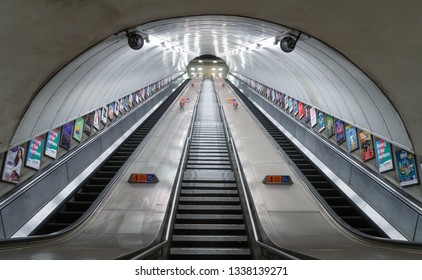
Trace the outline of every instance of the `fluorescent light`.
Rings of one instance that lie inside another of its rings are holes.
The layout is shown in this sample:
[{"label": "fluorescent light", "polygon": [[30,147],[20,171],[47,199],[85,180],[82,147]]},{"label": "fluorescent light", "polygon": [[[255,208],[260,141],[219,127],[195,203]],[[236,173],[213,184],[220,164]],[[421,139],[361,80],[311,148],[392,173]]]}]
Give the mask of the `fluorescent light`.
[{"label": "fluorescent light", "polygon": [[217,63],[217,61],[215,60],[213,60],[213,63]]}]

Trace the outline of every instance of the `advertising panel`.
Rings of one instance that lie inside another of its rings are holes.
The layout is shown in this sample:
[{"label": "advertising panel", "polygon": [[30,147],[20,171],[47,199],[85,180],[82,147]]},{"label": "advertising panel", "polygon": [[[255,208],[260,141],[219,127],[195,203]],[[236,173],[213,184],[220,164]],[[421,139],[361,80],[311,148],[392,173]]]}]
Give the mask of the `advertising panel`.
[{"label": "advertising panel", "polygon": [[90,113],[86,115],[85,114],[84,130],[83,129],[84,133],[85,133],[89,136],[91,134],[93,118],[93,114],[91,113]]},{"label": "advertising panel", "polygon": [[129,111],[129,98],[130,97],[126,96],[124,98],[124,108],[126,112]]},{"label": "advertising panel", "polygon": [[5,160],[5,162],[2,176],[2,180],[8,182],[16,184],[19,183],[20,178],[21,174],[24,157],[25,149],[21,146],[17,146],[8,150]]},{"label": "advertising panel", "polygon": [[108,106],[108,117],[111,122],[114,118],[114,102],[111,102]]},{"label": "advertising panel", "polygon": [[299,114],[298,118],[301,119],[304,115],[304,106],[302,102],[298,102],[298,116]]},{"label": "advertising panel", "polygon": [[82,133],[83,131],[84,119],[81,117],[75,120],[73,135],[73,138],[79,142],[81,142],[83,134]]},{"label": "advertising panel", "polygon": [[60,143],[59,143],[62,148],[69,150],[70,148],[72,135],[73,129],[73,122],[70,122],[64,125],[63,125],[61,133]]},{"label": "advertising panel", "polygon": [[124,102],[124,98],[120,98],[119,101],[119,106],[120,112],[122,115],[125,111]]},{"label": "advertising panel", "polygon": [[119,101],[115,101],[114,104],[114,113],[117,119],[118,115],[119,117],[120,110],[119,105]]},{"label": "advertising panel", "polygon": [[326,115],[325,119],[326,125],[326,136],[329,138],[334,135],[334,121],[332,116],[327,114]]},{"label": "advertising panel", "polygon": [[285,96],[284,105],[285,103],[284,109],[287,110],[288,110],[289,106],[289,99],[287,95]]},{"label": "advertising panel", "polygon": [[304,105],[304,115],[303,120],[307,125],[309,122],[311,117],[310,114],[310,106],[306,105],[305,107]]},{"label": "advertising panel", "polygon": [[107,124],[108,114],[108,106],[103,106],[101,113],[101,122],[105,125]]},{"label": "advertising panel", "polygon": [[320,132],[325,129],[324,114],[323,112],[319,111],[318,110],[317,117],[318,127],[318,131]]},{"label": "advertising panel", "polygon": [[359,134],[359,141],[361,149],[361,157],[363,161],[366,161],[375,157],[373,147],[372,138],[370,133],[365,131],[361,131]]},{"label": "advertising panel", "polygon": [[294,104],[292,103],[294,103],[293,98],[289,98],[288,102],[289,106],[289,113],[292,113],[293,111]]},{"label": "advertising panel", "polygon": [[311,109],[310,107],[310,115],[311,127],[314,127],[317,123],[317,117],[316,110],[313,106]]},{"label": "advertising panel", "polygon": [[335,122],[335,128],[336,140],[337,144],[340,144],[344,142],[345,140],[344,123],[342,120],[338,120],[338,118]]},{"label": "advertising panel", "polygon": [[60,129],[56,128],[48,132],[46,140],[45,151],[45,155],[51,158],[55,159],[57,156],[58,147],[59,143],[60,135]]},{"label": "advertising panel", "polygon": [[93,118],[93,127],[98,130],[100,129],[100,112],[101,114],[100,110],[95,110],[93,113],[94,117]]},{"label": "advertising panel", "polygon": [[38,170],[40,169],[41,161],[44,145],[44,138],[43,136],[39,136],[29,141],[28,146],[28,148],[25,166]]},{"label": "advertising panel", "polygon": [[375,147],[378,166],[379,172],[383,172],[388,171],[394,169],[393,160],[390,143],[389,143],[382,139],[379,139],[375,141]]},{"label": "advertising panel", "polygon": [[346,136],[348,151],[351,152],[357,149],[358,149],[359,145],[358,144],[357,132],[355,127],[349,124],[347,125],[346,126]]},{"label": "advertising panel", "polygon": [[414,155],[404,150],[398,150],[395,152],[396,158],[396,162],[397,166],[398,176],[400,186],[406,186],[416,184],[418,183],[418,181],[415,162],[414,159]]},{"label": "advertising panel", "polygon": [[295,117],[298,113],[298,102],[299,101],[295,100],[293,102],[293,114]]}]

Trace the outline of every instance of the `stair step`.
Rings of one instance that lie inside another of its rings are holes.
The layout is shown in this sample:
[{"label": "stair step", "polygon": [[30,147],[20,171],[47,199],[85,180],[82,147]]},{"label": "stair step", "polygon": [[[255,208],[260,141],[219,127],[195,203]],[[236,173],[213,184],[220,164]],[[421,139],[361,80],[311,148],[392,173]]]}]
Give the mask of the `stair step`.
[{"label": "stair step", "polygon": [[243,215],[235,214],[176,214],[176,219],[191,220],[243,220]]},{"label": "stair step", "polygon": [[182,189],[181,192],[181,194],[186,195],[212,195],[238,195],[238,191],[236,190],[188,190]]},{"label": "stair step", "polygon": [[185,255],[250,255],[251,251],[247,248],[185,248],[187,247],[181,248],[175,247],[170,249],[170,254]]},{"label": "stair step", "polygon": [[180,241],[201,242],[244,242],[248,241],[248,240],[247,236],[243,235],[173,235],[173,241]]}]

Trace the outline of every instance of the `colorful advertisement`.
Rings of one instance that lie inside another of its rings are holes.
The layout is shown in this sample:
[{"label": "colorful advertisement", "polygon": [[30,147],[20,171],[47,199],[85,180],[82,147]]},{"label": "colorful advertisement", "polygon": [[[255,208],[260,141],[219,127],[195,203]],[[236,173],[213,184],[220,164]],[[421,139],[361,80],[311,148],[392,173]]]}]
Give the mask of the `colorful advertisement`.
[{"label": "colorful advertisement", "polygon": [[2,180],[5,181],[17,184],[19,182],[23,163],[25,150],[24,148],[20,146],[16,146],[8,150],[8,152],[6,156],[5,161],[2,177]]},{"label": "colorful advertisement", "polygon": [[119,115],[120,110],[119,105],[119,101],[115,101],[114,106],[114,113],[116,117],[116,119]]},{"label": "colorful advertisement", "polygon": [[340,144],[344,142],[345,140],[344,122],[341,120],[336,120],[335,123],[335,128],[336,140],[337,144]]},{"label": "colorful advertisement", "polygon": [[395,152],[396,158],[396,162],[397,166],[398,176],[400,186],[406,186],[419,183],[418,182],[418,181],[415,162],[414,159],[414,155],[404,150],[398,150]]},{"label": "colorful advertisement", "polygon": [[89,136],[91,134],[93,118],[93,114],[91,113],[90,113],[85,116],[84,129],[83,131]]},{"label": "colorful advertisement", "polygon": [[133,94],[132,93],[128,95],[128,104],[131,109],[133,106]]},{"label": "colorful advertisement", "polygon": [[129,111],[129,99],[127,95],[125,98],[124,96],[124,107],[125,111]]},{"label": "colorful advertisement", "polygon": [[304,115],[304,107],[302,102],[298,102],[298,118],[301,119]]},{"label": "colorful advertisement", "polygon": [[57,156],[58,147],[59,143],[60,135],[60,130],[57,128],[54,129],[48,132],[46,140],[45,151],[45,155],[51,158],[55,159]]},{"label": "colorful advertisement", "polygon": [[309,123],[310,119],[310,108],[307,104],[305,107],[304,105],[304,114],[303,121],[307,124]]},{"label": "colorful advertisement", "polygon": [[295,100],[293,102],[293,114],[295,117],[298,113],[298,102],[299,101]]},{"label": "colorful advertisement", "polygon": [[42,155],[44,144],[44,138],[43,136],[39,136],[29,141],[27,154],[25,166],[38,170],[40,169]]},{"label": "colorful advertisement", "polygon": [[317,123],[316,109],[313,107],[311,108],[310,109],[310,115],[311,127],[314,127]]},{"label": "colorful advertisement", "polygon": [[292,98],[289,98],[288,105],[289,103],[289,113],[292,113],[294,108],[294,102]]},{"label": "colorful advertisement", "polygon": [[332,116],[327,114],[325,117],[326,132],[326,136],[329,138],[334,135],[334,121]]},{"label": "colorful advertisement", "polygon": [[324,114],[323,112],[319,111],[318,110],[317,119],[318,127],[318,131],[320,132],[325,129]]},{"label": "colorful advertisement", "polygon": [[372,138],[370,133],[365,131],[361,131],[359,134],[359,141],[361,149],[361,157],[363,161],[366,161],[375,157],[373,147]]},{"label": "colorful advertisement", "polygon": [[375,147],[378,166],[379,172],[383,172],[388,171],[394,169],[391,147],[390,143],[389,143],[382,139],[378,139],[375,143]]},{"label": "colorful advertisement", "polygon": [[287,110],[288,110],[289,106],[289,99],[287,95],[285,96],[284,105],[284,109]]},{"label": "colorful advertisement", "polygon": [[283,108],[281,109],[285,108],[285,94],[280,94],[280,108]]},{"label": "colorful advertisement", "polygon": [[114,102],[113,102],[109,104],[108,107],[108,117],[111,122],[114,118]]},{"label": "colorful advertisement", "polygon": [[94,114],[93,120],[93,124],[92,124],[95,129],[99,130],[100,128],[100,112],[101,114],[100,110],[95,110],[93,114]]},{"label": "colorful advertisement", "polygon": [[75,121],[73,134],[73,138],[79,142],[81,142],[82,141],[84,120],[82,117],[75,119]]},{"label": "colorful advertisement", "polygon": [[70,148],[72,135],[73,129],[73,122],[72,122],[65,124],[62,128],[60,141],[59,145],[65,149],[69,150]]},{"label": "colorful advertisement", "polygon": [[349,124],[350,125],[346,125],[346,136],[348,151],[351,152],[357,149],[358,149],[359,145],[358,144],[357,132],[355,127]]},{"label": "colorful advertisement", "polygon": [[123,114],[125,109],[124,106],[124,98],[120,98],[122,99],[119,99],[119,109],[121,114]]},{"label": "colorful advertisement", "polygon": [[107,124],[108,114],[108,106],[103,106],[101,113],[101,122],[105,125]]}]

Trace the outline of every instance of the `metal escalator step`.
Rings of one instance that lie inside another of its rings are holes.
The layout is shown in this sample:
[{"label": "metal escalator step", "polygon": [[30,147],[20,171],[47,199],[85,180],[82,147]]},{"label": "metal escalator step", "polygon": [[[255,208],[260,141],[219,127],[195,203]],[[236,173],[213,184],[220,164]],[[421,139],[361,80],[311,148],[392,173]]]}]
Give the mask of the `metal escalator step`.
[{"label": "metal escalator step", "polygon": [[215,153],[197,152],[189,152],[189,158],[197,158],[201,159],[216,158],[229,158],[228,153]]},{"label": "metal escalator step", "polygon": [[116,173],[120,168],[120,166],[105,165],[101,167],[101,170],[106,171],[108,171]]},{"label": "metal escalator step", "polygon": [[194,190],[188,190],[182,189],[181,191],[181,195],[220,195],[225,195],[229,196],[238,195],[238,191],[236,190]]},{"label": "metal escalator step", "polygon": [[179,241],[200,242],[244,242],[248,241],[248,239],[246,235],[173,235],[173,241]]},{"label": "metal escalator step", "polygon": [[102,171],[97,171],[96,173],[96,177],[104,178],[108,178],[110,179],[114,177],[116,173],[116,172],[111,171],[107,171],[101,170]]},{"label": "metal escalator step", "polygon": [[183,205],[178,205],[178,209],[181,210],[195,210],[210,211],[214,210],[229,211],[237,211],[241,210],[241,206],[239,205],[185,205],[181,204]]},{"label": "metal escalator step", "polygon": [[243,215],[231,214],[176,214],[176,219],[187,220],[243,220]]},{"label": "metal escalator step", "polygon": [[82,191],[84,192],[101,193],[105,186],[103,185],[102,185],[87,184],[82,187]]},{"label": "metal escalator step", "polygon": [[189,164],[189,162],[186,166],[187,169],[212,169],[225,170],[229,170],[231,169],[231,165],[230,164],[226,165],[216,165],[210,164],[212,165],[206,164]]},{"label": "metal escalator step", "polygon": [[217,157],[214,158],[194,159],[190,158],[188,160],[188,164],[211,164],[222,165],[231,164],[227,156],[226,160],[222,160],[221,158]]},{"label": "metal escalator step", "polygon": [[250,255],[251,253],[250,249],[244,248],[185,248],[181,248],[175,247],[170,249],[170,254],[181,255],[235,255]]},{"label": "metal escalator step", "polygon": [[83,201],[70,201],[66,203],[66,211],[83,211],[85,212],[92,204],[91,202]]},{"label": "metal escalator step", "polygon": [[224,202],[229,203],[238,202],[240,201],[239,197],[199,197],[193,196],[191,197],[181,196],[179,199],[180,202],[194,202],[201,203],[199,202],[207,203],[205,202],[212,203]]},{"label": "metal escalator step", "polygon": [[245,224],[184,224],[176,223],[175,225],[175,229],[182,230],[202,230],[200,231],[209,230],[220,230],[237,231],[241,231],[246,229],[246,228]]},{"label": "metal escalator step", "polygon": [[224,182],[218,183],[210,183],[192,182],[183,182],[182,184],[182,188],[211,188],[209,189],[216,188],[237,188],[237,184],[235,183],[228,183]]},{"label": "metal escalator step", "polygon": [[56,222],[72,223],[74,222],[82,216],[85,212],[81,211],[59,211],[55,217],[56,218],[54,218]]},{"label": "metal escalator step", "polygon": [[81,192],[77,192],[74,197],[75,201],[94,201],[99,195],[99,193],[91,193]]}]

